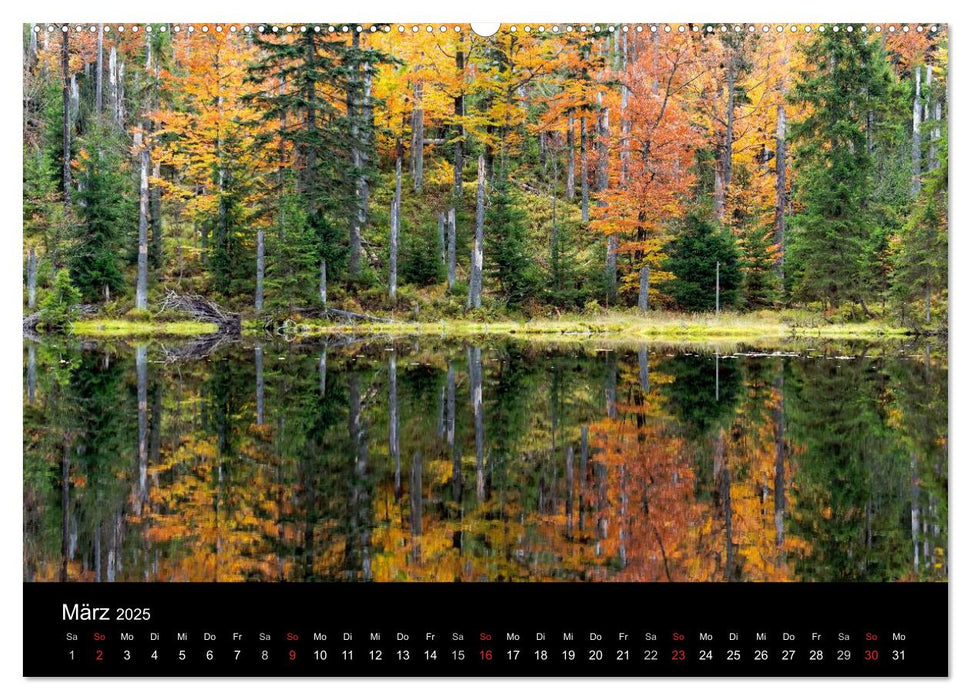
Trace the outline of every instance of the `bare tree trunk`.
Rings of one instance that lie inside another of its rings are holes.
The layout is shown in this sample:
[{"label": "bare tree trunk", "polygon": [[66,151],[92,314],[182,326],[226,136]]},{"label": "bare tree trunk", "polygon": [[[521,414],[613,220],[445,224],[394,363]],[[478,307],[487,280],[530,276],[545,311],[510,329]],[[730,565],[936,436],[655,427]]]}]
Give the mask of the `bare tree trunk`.
[{"label": "bare tree trunk", "polygon": [[447,217],[447,282],[449,291],[453,289],[456,279],[456,209],[453,207],[449,209]]},{"label": "bare tree trunk", "polygon": [[587,477],[588,454],[589,450],[588,445],[588,426],[582,424],[580,438],[580,461],[579,465],[580,493],[578,497],[578,527],[581,532],[585,529],[585,516],[586,510],[584,502],[586,489]]},{"label": "bare tree trunk", "polygon": [[62,33],[61,57],[62,89],[63,108],[62,113],[62,176],[63,198],[64,203],[67,207],[71,207],[71,127],[70,102],[71,98],[70,91],[71,80],[69,62],[69,32],[66,27]]},{"label": "bare tree trunk", "polygon": [[96,114],[100,116],[103,110],[103,39],[104,33],[103,24],[99,23],[97,26],[98,34],[97,43],[95,87],[95,108]]},{"label": "bare tree trunk", "polygon": [[774,241],[778,250],[778,256],[776,262],[776,269],[780,278],[784,278],[784,270],[786,239],[785,219],[787,202],[786,181],[786,114],[784,105],[780,103],[777,107],[776,134],[776,158],[775,167],[776,177],[775,226]]},{"label": "bare tree trunk", "polygon": [[583,223],[589,223],[589,186],[588,169],[589,165],[588,160],[588,140],[586,128],[586,116],[581,116],[580,123],[580,171],[581,181],[581,218]]},{"label": "bare tree trunk", "polygon": [[612,303],[616,300],[617,284],[617,250],[618,240],[616,234],[610,234],[607,238],[606,245],[605,268],[605,274],[607,293],[607,299],[608,303]]},{"label": "bare tree trunk", "polygon": [[[360,139],[358,93],[359,87],[356,79],[351,79],[346,94],[346,110],[350,126],[350,136],[349,141],[351,165],[353,169],[356,186],[357,203],[351,219],[348,264],[348,273],[353,278],[359,277],[361,270],[361,235],[362,223],[360,215],[360,178],[363,174],[363,168]],[[352,47],[355,52],[360,48],[360,34],[352,30]],[[355,74],[359,73],[359,66],[354,65]]]},{"label": "bare tree trunk", "polygon": [[481,305],[482,282],[483,268],[483,251],[485,192],[485,164],[484,157],[480,155],[478,162],[478,178],[476,204],[476,225],[469,281],[469,290],[467,308],[472,309],[478,309]]},{"label": "bare tree trunk", "polygon": [[264,233],[261,228],[257,233],[256,275],[256,286],[255,309],[258,314],[263,312],[263,302],[264,262],[264,256],[265,252],[264,243]]},{"label": "bare tree trunk", "polygon": [[327,307],[327,280],[326,261],[322,259],[320,265],[319,294],[320,300],[323,307],[325,310]]},{"label": "bare tree trunk", "polygon": [[568,121],[566,139],[566,185],[565,196],[568,201],[572,202],[575,197],[575,172],[576,168],[575,157],[575,152],[574,119],[572,115],[568,117]]},{"label": "bare tree trunk", "polygon": [[148,178],[149,158],[149,148],[142,130],[135,133],[135,148],[139,152],[140,166],[139,211],[138,246],[136,296],[136,309],[141,310],[147,310],[148,239],[148,218],[149,196]]},{"label": "bare tree trunk", "polygon": [[28,309],[32,311],[36,305],[36,290],[37,268],[37,262],[35,249],[32,245],[29,250],[27,270]]},{"label": "bare tree trunk", "polygon": [[397,269],[398,247],[400,220],[401,176],[402,163],[401,144],[399,140],[397,149],[396,168],[396,184],[394,197],[391,204],[390,223],[389,268],[389,296],[392,304],[396,301],[397,283]]},{"label": "bare tree trunk", "polygon": [[921,153],[921,133],[922,116],[921,93],[921,72],[920,67],[915,67],[914,71],[915,81],[915,93],[913,103],[912,134],[912,181],[911,190],[913,197],[918,194],[920,187],[920,178],[922,170]]},{"label": "bare tree trunk", "polygon": [[412,158],[412,166],[413,188],[416,193],[420,193],[422,189],[423,173],[424,129],[423,96],[423,83],[416,82],[413,89],[412,134],[411,154]]},{"label": "bare tree trunk", "polygon": [[720,222],[724,222],[726,206],[732,179],[732,157],[734,137],[735,87],[737,79],[736,57],[733,49],[728,61],[725,88],[727,92],[727,100],[724,137],[717,151],[717,161],[715,171],[715,184],[714,211],[716,219]]},{"label": "bare tree trunk", "polygon": [[605,191],[608,187],[609,182],[608,165],[609,147],[608,143],[609,127],[609,109],[603,106],[603,94],[598,92],[597,99],[598,113],[596,134],[597,138],[596,188],[598,193]]},{"label": "bare tree trunk", "polygon": [[[463,124],[464,110],[464,93],[460,92],[454,99],[455,137],[453,159],[453,196],[456,206],[460,203],[462,192],[462,180],[464,165],[464,146],[465,132]],[[464,82],[465,64],[465,56],[463,47],[459,46],[456,50],[455,67],[460,80]]]},{"label": "bare tree trunk", "polygon": [[650,272],[649,267],[645,265],[641,270],[640,275],[640,284],[638,300],[639,309],[643,312],[647,312],[649,308],[649,276]]}]

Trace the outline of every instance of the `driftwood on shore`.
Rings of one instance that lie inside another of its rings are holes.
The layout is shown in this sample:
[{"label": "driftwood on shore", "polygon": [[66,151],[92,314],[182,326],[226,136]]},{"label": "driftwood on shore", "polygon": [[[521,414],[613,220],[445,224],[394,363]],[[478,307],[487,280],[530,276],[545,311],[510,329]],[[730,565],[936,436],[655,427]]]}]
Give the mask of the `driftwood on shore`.
[{"label": "driftwood on shore", "polygon": [[183,313],[198,321],[216,324],[219,329],[219,334],[237,336],[241,334],[241,320],[239,314],[227,311],[214,302],[198,294],[182,294],[169,290],[159,306],[160,311],[166,311]]}]

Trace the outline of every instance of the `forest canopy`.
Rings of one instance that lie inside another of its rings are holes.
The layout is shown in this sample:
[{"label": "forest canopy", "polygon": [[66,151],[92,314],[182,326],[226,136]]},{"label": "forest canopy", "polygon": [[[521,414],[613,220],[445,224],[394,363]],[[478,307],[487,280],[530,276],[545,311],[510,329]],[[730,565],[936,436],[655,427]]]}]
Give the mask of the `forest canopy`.
[{"label": "forest canopy", "polygon": [[26,310],[64,307],[64,298],[99,305],[105,314],[148,310],[171,289],[207,296],[243,313],[295,316],[330,306],[353,311],[408,311],[432,318],[601,312],[605,308],[694,311],[802,306],[869,316],[884,314],[909,324],[944,325],[947,317],[947,31],[942,25],[593,25],[507,26],[486,39],[463,25],[24,25],[23,206]]}]

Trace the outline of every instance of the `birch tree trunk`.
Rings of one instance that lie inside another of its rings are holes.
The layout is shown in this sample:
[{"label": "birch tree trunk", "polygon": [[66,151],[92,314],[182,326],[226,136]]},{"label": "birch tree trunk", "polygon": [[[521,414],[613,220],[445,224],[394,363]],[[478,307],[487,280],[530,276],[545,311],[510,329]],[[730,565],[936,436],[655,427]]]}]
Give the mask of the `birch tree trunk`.
[{"label": "birch tree trunk", "polygon": [[456,211],[454,207],[449,209],[447,217],[447,278],[448,290],[451,291],[454,286],[456,279]]},{"label": "birch tree trunk", "polygon": [[263,308],[264,255],[265,253],[264,242],[264,233],[261,228],[257,234],[256,278],[256,286],[255,309],[258,314],[263,312]]},{"label": "birch tree trunk", "polygon": [[148,257],[148,219],[149,197],[148,175],[149,161],[149,150],[142,130],[135,133],[135,147],[139,154],[140,166],[138,246],[136,294],[136,310],[147,310],[147,279]]},{"label": "birch tree trunk", "polygon": [[456,404],[455,381],[455,373],[453,364],[449,360],[448,365],[446,384],[446,441],[449,446],[454,446],[455,428],[455,416]]},{"label": "birch tree trunk", "polygon": [[71,207],[71,144],[70,91],[71,77],[69,73],[69,33],[68,28],[64,27],[62,33],[61,56],[62,100],[63,98],[62,121],[62,174],[63,202],[67,207]]},{"label": "birch tree trunk", "polygon": [[485,162],[484,157],[480,155],[478,162],[478,175],[476,205],[476,225],[469,280],[469,287],[467,308],[472,309],[480,308],[481,304],[483,265],[484,208],[485,186]]}]

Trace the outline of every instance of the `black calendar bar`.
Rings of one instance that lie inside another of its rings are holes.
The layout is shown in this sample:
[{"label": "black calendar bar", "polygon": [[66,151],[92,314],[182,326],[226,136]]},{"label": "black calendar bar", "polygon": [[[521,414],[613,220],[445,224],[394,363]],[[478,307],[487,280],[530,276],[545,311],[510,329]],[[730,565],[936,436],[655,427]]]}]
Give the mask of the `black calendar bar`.
[{"label": "black calendar bar", "polygon": [[947,584],[618,584],[614,583],[452,584],[291,583],[267,584],[82,584],[24,583],[25,676],[625,676],[947,676]]}]

